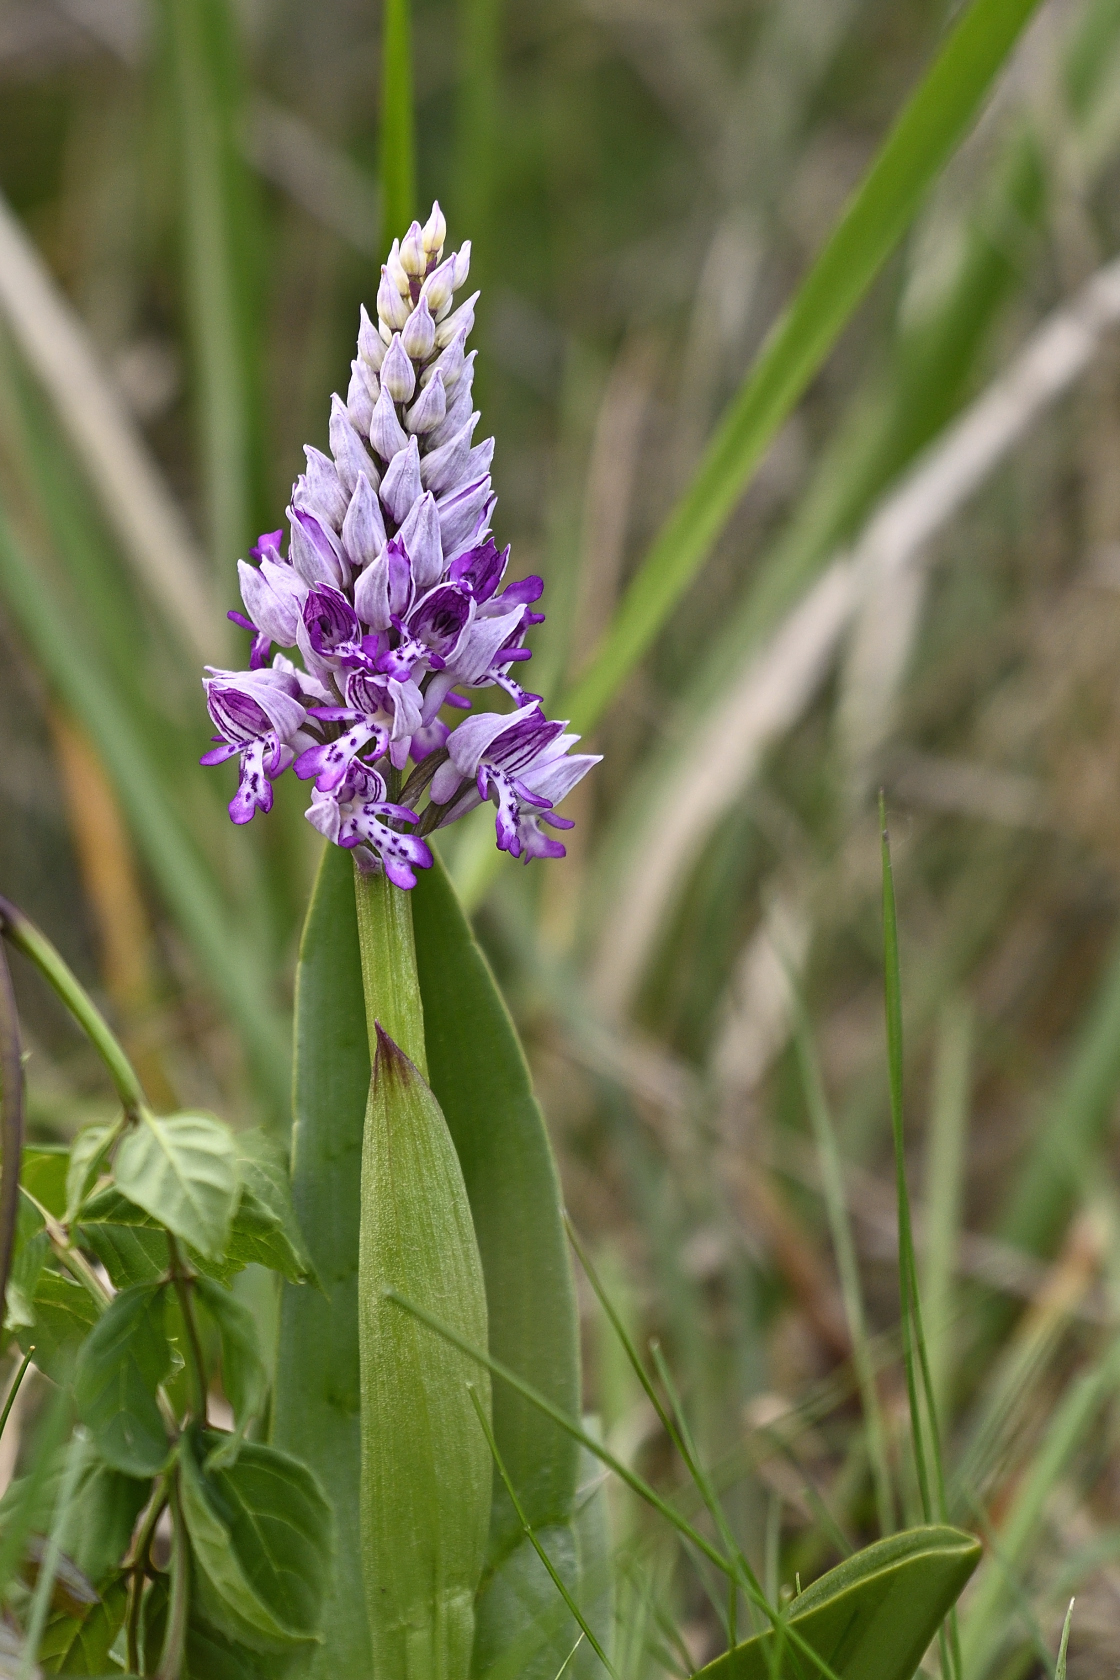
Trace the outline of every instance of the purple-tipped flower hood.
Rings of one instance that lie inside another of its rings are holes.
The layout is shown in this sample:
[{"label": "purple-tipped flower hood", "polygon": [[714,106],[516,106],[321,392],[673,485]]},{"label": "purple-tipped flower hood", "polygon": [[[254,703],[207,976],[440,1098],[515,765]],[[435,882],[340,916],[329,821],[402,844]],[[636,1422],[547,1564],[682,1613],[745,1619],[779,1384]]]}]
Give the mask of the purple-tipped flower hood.
[{"label": "purple-tipped flower hood", "polygon": [[[473,354],[466,351],[477,294],[453,307],[469,271],[469,244],[444,258],[445,221],[437,203],[424,227],[414,223],[382,269],[374,320],[363,310],[346,399],[332,397],[329,456],[309,447],[288,508],[289,552],[282,554],[282,532],[265,533],[238,569],[244,612],[228,616],[252,634],[248,671],[209,670],[203,682],[216,743],[202,763],[240,757],[240,781],[229,812],[236,824],[272,808],[272,782],[287,769],[313,784],[307,817],[328,839],[353,851],[358,863],[408,889],[432,858],[424,836],[487,800],[495,802],[497,845],[517,858],[563,855],[564,846],[541,829],[572,827],[554,808],[598,759],[569,751],[576,742],[513,677],[512,669],[530,657],[524,635],[544,615],[530,610],[544,589],[539,577],[502,586],[510,557],[491,538],[493,439],[474,444]],[[474,713],[469,690],[502,690],[513,710]],[[299,664],[273,647],[297,651]]]}]

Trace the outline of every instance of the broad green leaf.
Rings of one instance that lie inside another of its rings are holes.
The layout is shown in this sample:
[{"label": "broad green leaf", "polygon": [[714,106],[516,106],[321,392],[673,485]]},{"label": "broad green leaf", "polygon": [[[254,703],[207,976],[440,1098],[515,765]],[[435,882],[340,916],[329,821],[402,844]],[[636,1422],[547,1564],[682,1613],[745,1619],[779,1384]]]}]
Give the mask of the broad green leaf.
[{"label": "broad green leaf", "polygon": [[222,1385],[234,1413],[236,1430],[234,1435],[225,1439],[208,1462],[207,1468],[220,1467],[236,1458],[245,1430],[263,1411],[269,1388],[268,1375],[261,1354],[256,1326],[248,1309],[219,1283],[200,1276],[196,1283],[196,1296],[215,1323],[220,1337]]},{"label": "broad green leaf", "polygon": [[44,1672],[78,1676],[102,1675],[112,1670],[110,1651],[123,1624],[127,1597],[126,1583],[123,1577],[119,1577],[103,1592],[101,1600],[82,1618],[58,1617],[48,1622],[40,1644],[39,1660]]},{"label": "broad green leaf", "polygon": [[65,1146],[34,1145],[25,1148],[22,1156],[20,1179],[25,1189],[55,1218],[63,1219],[67,1203],[66,1190],[69,1152]]},{"label": "broad green leaf", "polygon": [[183,1511],[199,1573],[199,1612],[223,1631],[261,1650],[283,1649],[293,1643],[317,1638],[322,1619],[332,1543],[331,1511],[316,1478],[302,1463],[277,1449],[250,1443],[243,1446],[235,1464],[223,1469],[205,1471],[198,1460],[223,1443],[221,1437],[208,1432],[186,1438],[181,1455]]},{"label": "broad green leaf", "polygon": [[68,1223],[75,1218],[88,1191],[88,1182],[91,1172],[113,1129],[106,1125],[95,1125],[86,1128],[78,1134],[71,1147],[65,1187],[66,1195],[65,1218]]},{"label": "broad green leaf", "polygon": [[433,1674],[467,1680],[474,1636],[474,1600],[485,1558],[491,1503],[491,1454],[472,1402],[472,1386],[489,1415],[489,1377],[452,1345],[385,1297],[395,1288],[476,1344],[487,1344],[486,1302],[481,1263],[459,1160],[438,1103],[416,1067],[379,1028],[362,1158],[358,1307],[362,1427],[361,1545],[375,1672]]},{"label": "broad green leaf", "polygon": [[278,1271],[295,1283],[312,1277],[313,1270],[293,1204],[288,1155],[277,1140],[259,1129],[235,1135],[242,1192],[231,1231],[230,1253],[245,1254],[244,1263],[257,1262]]},{"label": "broad green leaf", "polygon": [[103,1265],[116,1289],[126,1289],[134,1285],[156,1283],[168,1270],[168,1252],[166,1234],[161,1229],[104,1223],[75,1227],[76,1239],[82,1247],[90,1250]]},{"label": "broad green leaf", "polygon": [[80,1221],[74,1228],[74,1236],[79,1245],[93,1253],[105,1267],[115,1288],[120,1289],[143,1283],[154,1283],[167,1273],[170,1258],[165,1229],[153,1217],[127,1198],[112,1184],[92,1195],[82,1208]]},{"label": "broad green leaf", "polygon": [[116,1184],[121,1193],[207,1257],[219,1256],[226,1243],[238,1193],[236,1149],[229,1129],[209,1115],[184,1113],[161,1118],[146,1115],[126,1135],[118,1149],[114,1170]]},{"label": "broad green leaf", "polygon": [[[924,1653],[979,1562],[982,1547],[973,1537],[951,1528],[937,1526],[912,1530],[878,1542],[851,1557],[807,1588],[790,1606],[789,1622],[841,1680],[912,1680]],[[811,1668],[808,1656],[770,1630],[734,1648],[699,1671],[706,1680],[803,1680]]]},{"label": "broad green leaf", "polygon": [[[470,1203],[486,1284],[490,1352],[573,1417],[580,1412],[580,1363],[575,1297],[555,1164],[525,1058],[504,1001],[439,859],[410,893],[431,1081],[458,1154]],[[580,1452],[576,1443],[503,1384],[493,1396],[494,1429],[499,1450],[533,1527],[542,1529],[573,1515]],[[490,1548],[494,1557],[519,1539],[514,1512],[499,1486]]]},{"label": "broad green leaf", "polygon": [[139,1477],[155,1475],[166,1463],[170,1446],[155,1392],[171,1366],[171,1351],[164,1326],[164,1286],[137,1285],[115,1296],[82,1347],[75,1373],[75,1403],[105,1462],[115,1469]]},{"label": "broad green leaf", "polygon": [[626,593],[607,636],[562,711],[581,732],[591,727],[665,623],[676,602],[714,546],[762,454],[827,355],[846,321],[919,209],[926,192],[972,123],[997,74],[1039,0],[974,0],[946,39],[938,56],[898,120],[796,296],[769,335],[742,388],[717,429],[690,484],[664,524]]},{"label": "broad green leaf", "polygon": [[311,1659],[309,1673],[319,1680],[369,1672],[371,1659],[361,1571],[358,1510],[360,1475],[357,1275],[362,1135],[370,1072],[351,858],[329,843],[324,850],[301,941],[296,982],[294,1124],[292,1139],[292,1193],[296,1214],[326,1299],[308,1289],[289,1285],[283,1290],[272,1430],[275,1443],[299,1455],[315,1470],[334,1508],[338,1542],[324,1615],[324,1640]]},{"label": "broad green leaf", "polygon": [[34,1364],[54,1381],[64,1383],[68,1381],[75,1355],[82,1341],[100,1316],[98,1307],[87,1290],[68,1276],[46,1266],[39,1274],[31,1301],[35,1321],[33,1327],[18,1326],[15,1335],[24,1354],[34,1347]]},{"label": "broad green leaf", "polygon": [[278,1220],[270,1206],[250,1190],[243,1189],[223,1257],[226,1275],[232,1275],[251,1264],[258,1264],[278,1273],[293,1284],[314,1283],[316,1279],[302,1235],[290,1222]]}]

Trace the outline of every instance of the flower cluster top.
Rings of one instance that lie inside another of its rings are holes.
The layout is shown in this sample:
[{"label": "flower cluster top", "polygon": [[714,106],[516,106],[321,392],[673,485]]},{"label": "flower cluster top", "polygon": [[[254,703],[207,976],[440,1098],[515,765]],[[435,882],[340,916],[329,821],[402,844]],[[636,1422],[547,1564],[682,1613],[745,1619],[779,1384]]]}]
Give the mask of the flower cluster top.
[{"label": "flower cluster top", "polygon": [[[578,738],[544,716],[539,697],[525,691],[511,674],[530,654],[524,635],[543,615],[532,610],[544,587],[535,576],[502,587],[508,559],[491,538],[493,439],[474,445],[473,353],[466,352],[477,293],[453,309],[454,295],[468,276],[470,246],[443,257],[446,223],[437,203],[423,228],[416,221],[382,267],[375,324],[363,310],[347,398],[332,397],[329,457],[310,446],[288,508],[289,552],[281,553],[282,531],[265,534],[238,567],[245,613],[228,614],[254,637],[248,671],[208,670],[203,684],[217,744],[201,761],[211,765],[239,755],[241,779],[229,813],[238,824],[273,806],[272,781],[289,767],[314,785],[307,817],[328,839],[353,850],[358,864],[408,889],[432,857],[423,835],[462,816],[487,798],[497,803],[497,845],[515,857],[562,856],[565,848],[540,826],[571,827],[553,808],[598,759],[569,751]],[[506,691],[513,710],[474,712],[470,692],[497,687]],[[299,662],[271,648],[298,650]]]}]

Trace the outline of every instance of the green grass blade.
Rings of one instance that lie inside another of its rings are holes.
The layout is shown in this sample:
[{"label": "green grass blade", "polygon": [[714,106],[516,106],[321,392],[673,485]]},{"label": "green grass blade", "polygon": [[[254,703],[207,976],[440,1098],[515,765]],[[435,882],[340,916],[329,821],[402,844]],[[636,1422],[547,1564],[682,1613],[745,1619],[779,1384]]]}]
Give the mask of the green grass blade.
[{"label": "green grass blade", "polygon": [[413,79],[411,33],[411,0],[384,0],[382,43],[382,69],[379,156],[382,255],[387,253],[394,237],[403,237],[414,216],[416,198]]},{"label": "green grass blade", "polygon": [[[903,1089],[903,1029],[897,916],[884,795],[878,796],[881,839],[885,995],[890,1105],[896,1169],[901,1322],[914,1458],[925,1522],[947,1521],[947,1502],[936,1405],[924,1331],[905,1164]],[[950,1612],[948,1629],[940,1632],[942,1674],[960,1679],[961,1664],[955,1611]],[[925,1432],[928,1425],[928,1462]]]},{"label": "green grass blade", "polygon": [[326,844],[301,940],[296,986],[292,1194],[297,1217],[326,1298],[308,1287],[284,1285],[271,1433],[275,1444],[304,1458],[319,1477],[334,1507],[338,1540],[330,1595],[324,1618],[324,1639],[306,1672],[317,1680],[368,1673],[372,1660],[363,1589],[359,1528],[360,1438],[359,1428],[358,1265],[361,1154],[370,1069],[351,857],[342,848]]},{"label": "green grass blade", "polygon": [[270,978],[231,926],[230,909],[179,821],[161,785],[161,776],[131,716],[94,662],[69,633],[6,522],[0,516],[0,588],[43,673],[66,706],[82,720],[106,766],[145,861],[170,910],[194,950],[211,986],[236,1022],[266,1100],[278,1117],[287,1115],[289,1054],[285,1026],[269,1004]]},{"label": "green grass blade", "polygon": [[828,1680],[839,1680],[825,1660],[789,1624],[786,1617],[773,1609],[749,1579],[744,1578],[737,1560],[727,1558],[643,1478],[614,1455],[600,1441],[507,1366],[456,1333],[454,1329],[391,1287],[385,1293],[388,1300],[424,1323],[547,1416],[615,1474],[670,1524],[682,1541],[703,1556],[731,1581],[737,1580],[744,1591],[776,1628],[785,1628],[785,1637],[810,1660],[813,1670]]},{"label": "green grass blade", "polygon": [[613,1680],[617,1680],[616,1672],[603,1648],[545,1549],[541,1544],[527,1518],[514,1486],[504,1465],[491,1425],[472,1385],[470,1390],[471,1398],[501,1481],[509,1497],[526,1536],[586,1639]]},{"label": "green grass blade", "polygon": [[929,186],[966,131],[1039,0],[975,0],[951,34],[899,120],[795,298],[769,336],[740,393],[719,426],[692,481],[655,540],[593,662],[562,709],[580,731],[591,727],[666,621],[671,610],[716,542],[762,453],[825,358],[855,306],[914,217]]},{"label": "green grass blade", "polygon": [[1066,1680],[1067,1664],[1067,1651],[1074,1607],[1076,1600],[1071,1598],[1064,1621],[1055,1671],[1055,1680]]},{"label": "green grass blade", "polygon": [[884,1536],[894,1531],[894,1499],[887,1452],[886,1435],[869,1337],[855,1246],[849,1216],[836,1134],[804,1008],[796,994],[795,1045],[806,1102],[818,1154],[827,1215],[833,1245],[863,1411],[880,1530]]},{"label": "green grass blade", "polygon": [[915,1354],[915,1332],[912,1312],[915,1263],[904,1152],[902,1008],[897,920],[890,849],[884,800],[880,793],[879,815],[881,835],[883,936],[884,940],[884,984],[891,1119],[896,1171],[901,1328],[913,1443],[913,1454],[925,1522],[931,1522],[933,1513]]}]

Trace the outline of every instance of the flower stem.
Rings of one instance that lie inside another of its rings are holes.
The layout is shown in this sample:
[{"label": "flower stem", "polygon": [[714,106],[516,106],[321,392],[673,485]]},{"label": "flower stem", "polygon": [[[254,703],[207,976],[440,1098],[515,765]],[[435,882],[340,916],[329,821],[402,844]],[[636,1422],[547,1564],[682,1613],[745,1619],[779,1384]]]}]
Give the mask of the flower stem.
[{"label": "flower stem", "polygon": [[355,869],[355,889],[367,1027],[372,1061],[376,1056],[378,1023],[426,1079],[427,1070],[422,1003],[417,973],[410,894],[392,884],[383,873],[367,874]]},{"label": "flower stem", "polygon": [[26,915],[7,899],[0,896],[0,930],[18,950],[30,959],[90,1039],[107,1069],[126,1112],[133,1119],[146,1106],[144,1093],[138,1077],[121,1045],[85,990],[48,939]]}]

